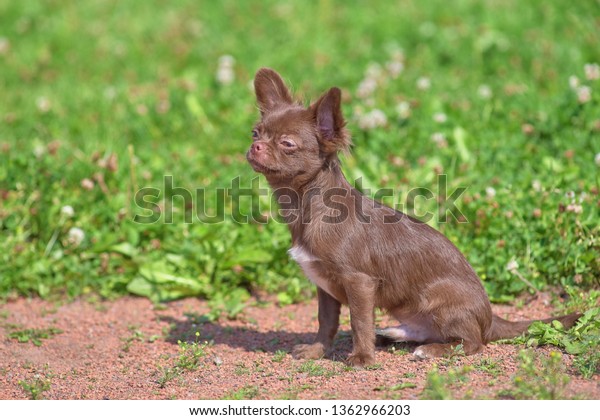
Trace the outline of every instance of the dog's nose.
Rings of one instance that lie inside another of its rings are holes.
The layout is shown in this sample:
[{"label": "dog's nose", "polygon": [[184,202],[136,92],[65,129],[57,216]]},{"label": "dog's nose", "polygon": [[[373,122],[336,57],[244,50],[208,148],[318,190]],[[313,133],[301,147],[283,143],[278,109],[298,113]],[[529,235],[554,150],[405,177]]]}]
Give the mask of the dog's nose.
[{"label": "dog's nose", "polygon": [[265,149],[265,145],[259,142],[254,142],[256,143],[253,143],[251,148],[253,153],[257,153]]}]

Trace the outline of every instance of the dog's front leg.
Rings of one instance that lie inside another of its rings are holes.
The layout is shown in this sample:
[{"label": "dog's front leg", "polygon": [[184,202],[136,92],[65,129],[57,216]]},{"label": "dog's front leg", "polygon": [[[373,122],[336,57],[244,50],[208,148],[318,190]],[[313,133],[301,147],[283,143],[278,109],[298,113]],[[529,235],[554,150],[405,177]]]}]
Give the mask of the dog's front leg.
[{"label": "dog's front leg", "polygon": [[353,343],[353,350],[348,359],[348,363],[352,366],[357,367],[364,367],[375,363],[375,323],[374,319],[375,301],[376,282],[368,276],[358,274],[344,280],[345,289],[347,296],[350,313]]},{"label": "dog's front leg", "polygon": [[317,359],[323,357],[325,353],[331,346],[338,329],[341,303],[320,288],[318,288],[318,314],[319,328],[314,344],[301,344],[294,347],[292,355],[296,358],[300,358]]}]

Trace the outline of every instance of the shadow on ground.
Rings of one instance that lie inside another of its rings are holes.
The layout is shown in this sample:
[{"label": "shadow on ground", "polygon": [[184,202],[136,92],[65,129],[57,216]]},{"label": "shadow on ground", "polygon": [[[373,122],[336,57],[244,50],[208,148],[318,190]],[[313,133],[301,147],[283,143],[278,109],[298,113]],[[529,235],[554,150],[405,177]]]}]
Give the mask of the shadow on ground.
[{"label": "shadow on ground", "polygon": [[[259,352],[274,353],[279,350],[291,353],[294,346],[298,344],[312,343],[317,333],[295,333],[283,330],[276,330],[265,332],[244,326],[224,326],[193,314],[185,314],[189,317],[185,321],[169,316],[162,316],[159,320],[169,323],[171,327],[166,337],[167,342],[176,344],[180,341],[194,342],[195,340],[204,341],[225,345],[234,348],[241,348],[250,352]],[[329,360],[345,360],[349,355],[352,349],[352,337],[349,331],[342,330],[337,333],[332,352],[326,356]],[[393,348],[397,350],[412,352],[417,344],[411,343],[392,343],[378,339],[377,344],[379,351]],[[196,331],[200,333],[199,337],[196,336]]]}]

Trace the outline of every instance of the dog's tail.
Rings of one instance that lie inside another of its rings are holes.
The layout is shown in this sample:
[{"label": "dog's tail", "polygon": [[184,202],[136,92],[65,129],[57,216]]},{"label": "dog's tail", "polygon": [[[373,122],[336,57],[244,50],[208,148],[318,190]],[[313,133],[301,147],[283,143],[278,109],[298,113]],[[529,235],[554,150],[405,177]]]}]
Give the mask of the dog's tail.
[{"label": "dog's tail", "polygon": [[507,339],[516,337],[526,331],[533,322],[540,321],[544,323],[550,323],[556,320],[558,321],[567,329],[571,328],[582,315],[581,313],[572,313],[567,315],[538,320],[518,321],[514,322],[503,319],[497,315],[493,315],[492,325],[489,334],[488,341],[493,341],[501,339]]}]

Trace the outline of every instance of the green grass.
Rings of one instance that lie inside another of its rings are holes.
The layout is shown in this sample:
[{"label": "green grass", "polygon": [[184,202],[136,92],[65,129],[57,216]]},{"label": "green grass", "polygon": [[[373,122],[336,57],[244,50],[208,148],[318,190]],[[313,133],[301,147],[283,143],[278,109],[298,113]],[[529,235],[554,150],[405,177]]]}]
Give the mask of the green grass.
[{"label": "green grass", "polygon": [[260,393],[260,387],[256,386],[247,385],[242,387],[236,391],[232,391],[221,398],[223,400],[246,400],[253,399],[258,397]]},{"label": "green grass", "polygon": [[335,367],[328,366],[324,366],[317,361],[313,360],[307,360],[298,366],[296,370],[298,373],[307,375],[309,377],[324,377],[329,378],[336,375],[338,373]]},{"label": "green grass", "polygon": [[208,342],[199,343],[200,332],[196,332],[194,341],[190,342],[178,340],[178,356],[175,362],[172,366],[159,366],[158,373],[158,377],[156,381],[160,388],[164,388],[171,381],[179,377],[185,373],[195,371],[202,366],[202,362],[207,355]]},{"label": "green grass", "polygon": [[30,400],[39,400],[43,398],[43,394],[51,389],[51,380],[47,376],[43,377],[37,373],[31,380],[23,380],[18,382],[24,392]]},{"label": "green grass", "polygon": [[510,341],[520,343],[524,342],[529,346],[538,346],[550,344],[562,349],[567,353],[575,355],[573,365],[582,376],[589,379],[600,371],[600,308],[596,307],[586,311],[573,328],[566,330],[560,322],[555,321],[550,324],[544,324],[540,322],[533,323],[529,328],[528,334]]},{"label": "green grass", "polygon": [[498,392],[492,393],[474,389],[469,384],[473,370],[487,373],[495,377],[501,373],[498,363],[490,359],[483,359],[471,366],[447,368],[442,371],[436,364],[427,374],[425,386],[420,396],[421,399],[470,399],[474,397],[482,399],[532,399],[536,400],[545,399],[564,399],[566,388],[570,381],[570,377],[566,374],[567,368],[560,353],[554,350],[547,356],[535,352],[530,349],[520,351],[517,357],[518,365],[518,370],[512,377],[512,381],[508,388],[502,389]]},{"label": "green grass", "polygon": [[476,370],[490,375],[494,378],[501,374],[503,370],[501,362],[488,357],[481,358],[481,359],[472,365]]},{"label": "green grass", "polygon": [[285,350],[280,349],[276,350],[272,358],[270,359],[274,362],[279,363],[283,362],[287,355],[288,354],[286,350]]},{"label": "green grass", "polygon": [[520,352],[518,358],[520,363],[518,371],[513,378],[512,388],[501,391],[498,396],[503,398],[522,399],[547,400],[564,399],[564,393],[566,387],[570,381],[569,376],[565,373],[566,369],[562,361],[562,355],[557,352],[551,352],[549,356],[539,356],[530,350],[525,350]]},{"label": "green grass", "polygon": [[61,334],[63,331],[57,328],[52,327],[48,328],[31,328],[13,331],[8,334],[8,338],[15,339],[20,343],[24,343],[31,342],[36,346],[41,346],[44,339],[49,339],[58,334]]},{"label": "green grass", "polygon": [[[329,1],[305,2],[199,2],[190,0],[145,2],[90,1],[0,2],[0,235],[0,299],[17,296],[70,297],[91,293],[111,298],[132,292],[158,301],[198,295],[211,301],[211,319],[239,314],[251,288],[277,295],[282,305],[303,299],[314,293],[296,265],[288,260],[289,232],[281,223],[237,223],[235,212],[261,217],[268,209],[269,197],[261,197],[254,209],[247,198],[234,205],[231,189],[219,205],[218,194],[236,183],[257,193],[259,185],[244,158],[257,110],[249,83],[259,66],[273,66],[307,101],[334,84],[344,89],[344,108],[355,143],[355,156],[345,158],[345,173],[373,193],[382,186],[396,190],[396,203],[403,203],[411,188],[422,187],[441,194],[436,173],[446,174],[448,195],[461,186],[468,188],[456,203],[468,222],[430,220],[467,255],[494,301],[509,301],[519,293],[554,286],[570,286],[579,291],[598,286],[600,267],[599,167],[594,158],[600,152],[599,81],[585,79],[584,65],[598,60],[597,26],[598,2],[459,0],[449,5],[441,0],[398,2]],[[232,84],[217,81],[220,56],[234,57]],[[195,199],[190,209],[177,194],[201,188],[206,196],[205,209]],[[133,200],[138,190],[158,187],[159,195],[141,208]],[[571,75],[591,89],[591,99],[583,104],[569,82]],[[373,108],[383,111],[387,124],[366,129]],[[437,212],[435,200],[417,200],[414,213]],[[203,209],[207,215],[226,214],[223,223],[203,223],[194,216]],[[135,223],[133,217],[148,216],[154,206],[163,210],[155,223]],[[364,82],[374,78],[377,88],[365,97]],[[396,78],[390,71],[402,61],[404,69]]]},{"label": "green grass", "polygon": [[428,372],[425,386],[420,396],[421,399],[434,400],[444,400],[460,398],[469,400],[472,396],[472,389],[463,389],[464,385],[468,383],[469,375],[473,368],[469,366],[465,366],[458,368],[451,368],[442,373],[436,365]]}]

